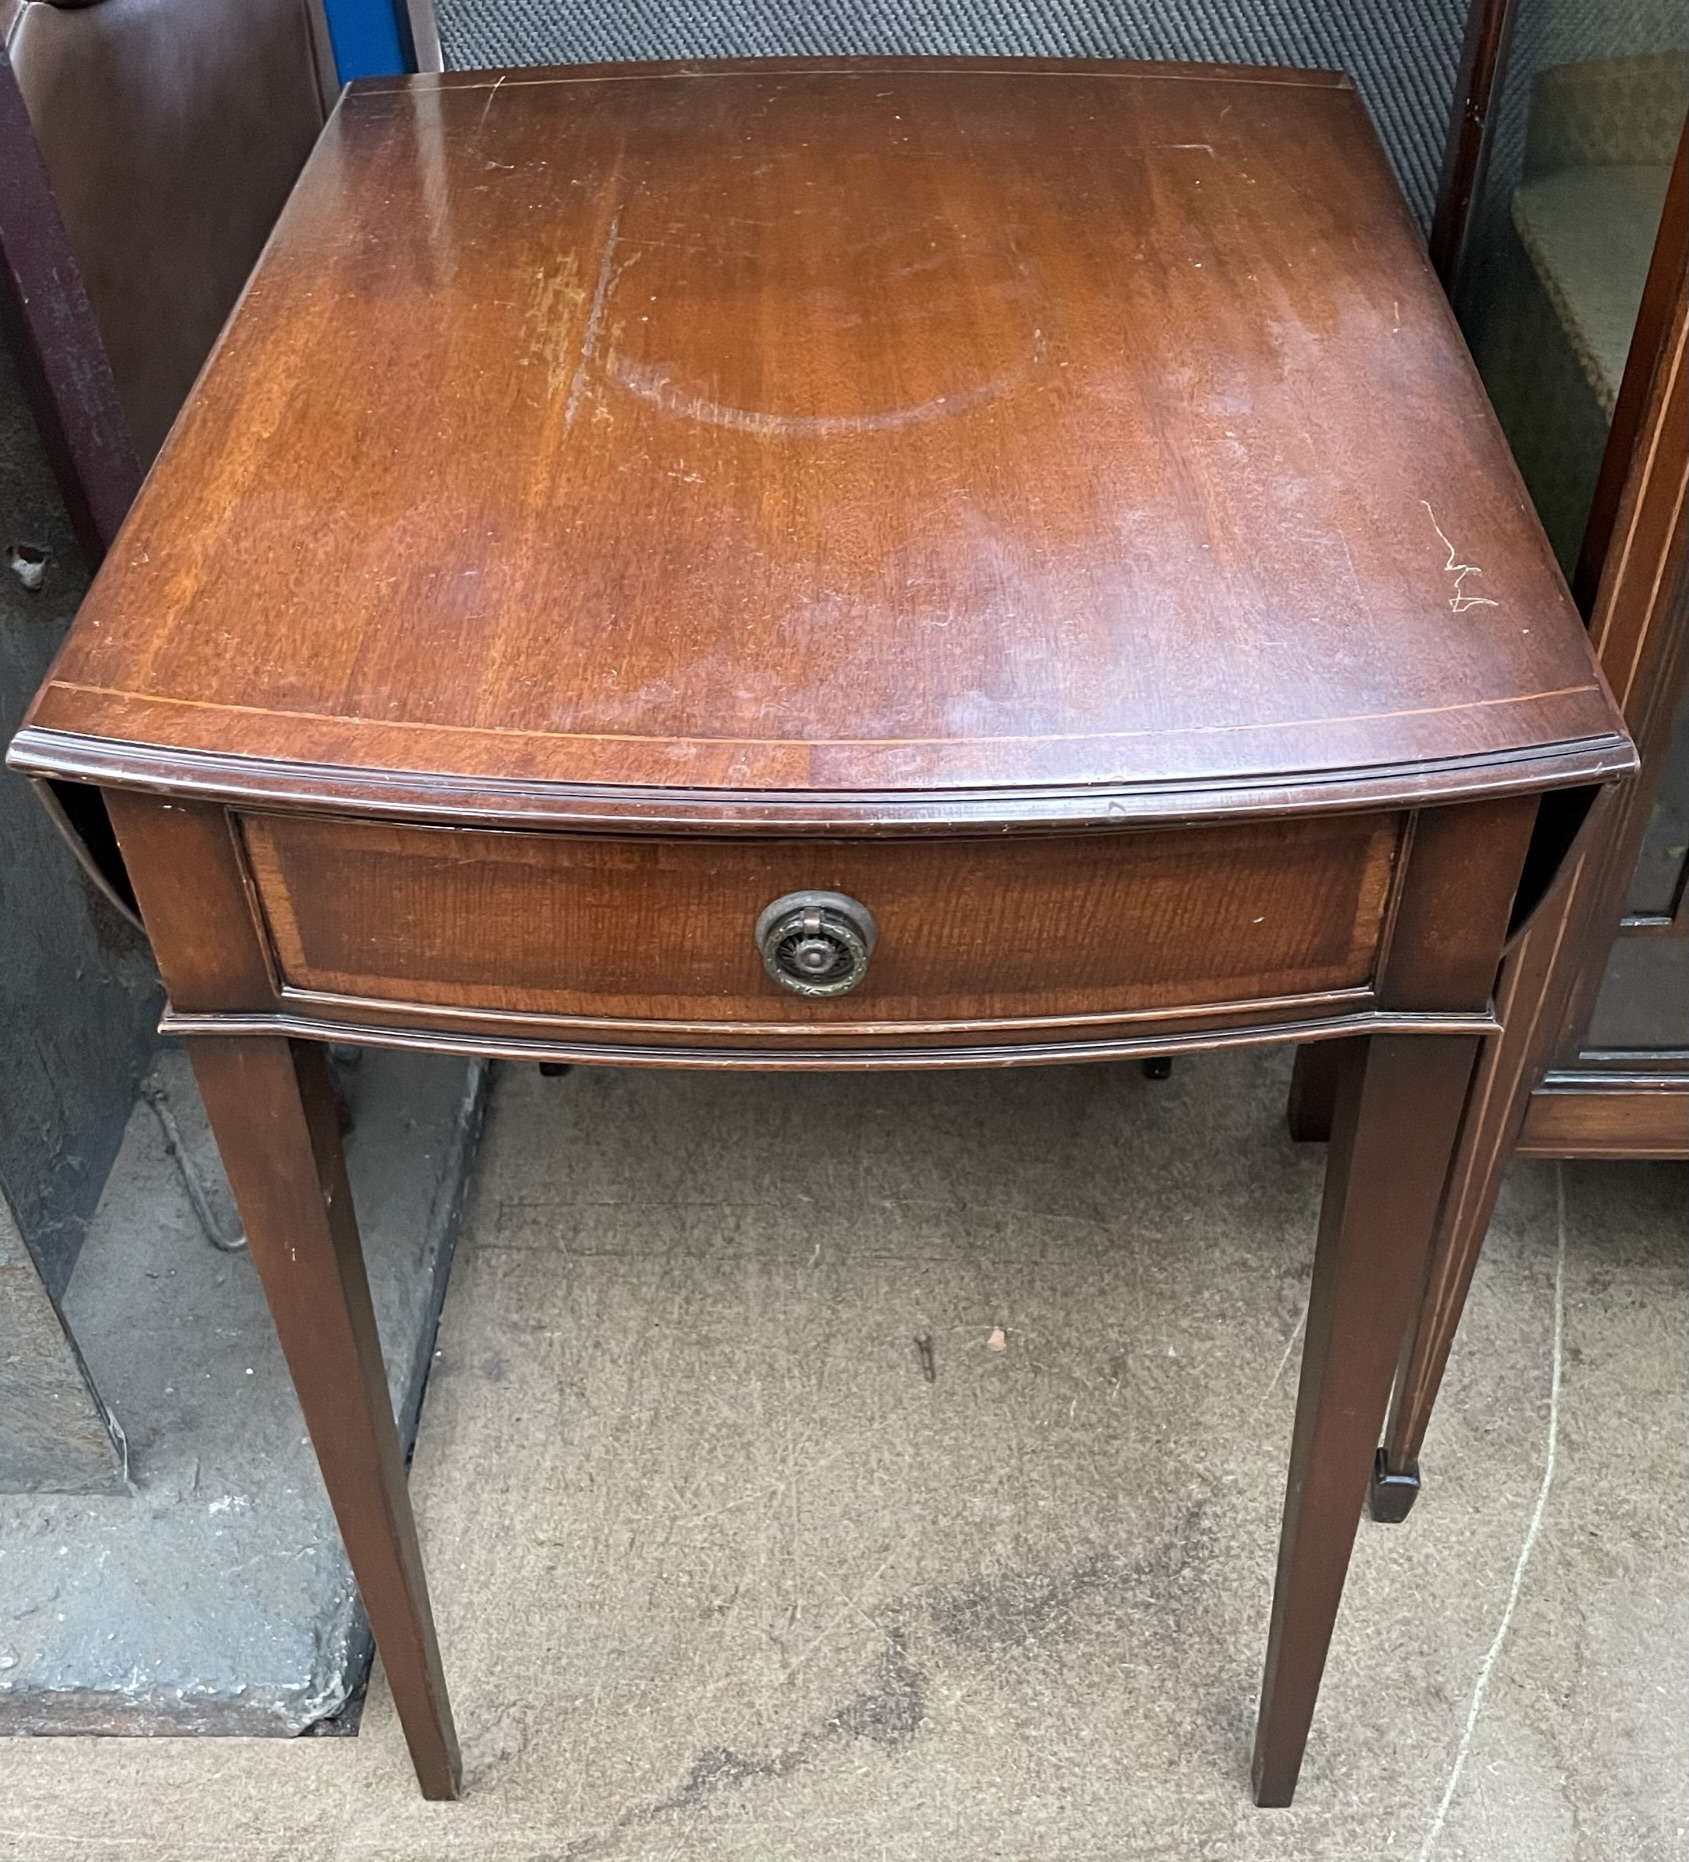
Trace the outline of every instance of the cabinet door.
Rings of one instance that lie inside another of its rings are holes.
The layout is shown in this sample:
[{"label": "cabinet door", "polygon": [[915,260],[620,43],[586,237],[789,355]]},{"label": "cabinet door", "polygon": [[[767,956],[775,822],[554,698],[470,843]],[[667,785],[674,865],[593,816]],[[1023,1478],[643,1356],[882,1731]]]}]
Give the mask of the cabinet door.
[{"label": "cabinet door", "polygon": [[1627,894],[1623,930],[1637,936],[1683,936],[1685,932],[1685,895],[1689,866],[1689,705],[1680,700],[1659,788],[1643,830],[1641,847]]},{"label": "cabinet door", "polygon": [[1569,579],[1577,569],[1621,395],[1689,95],[1688,17],[1676,0],[1617,0],[1593,8],[1584,0],[1489,0],[1504,53],[1482,111],[1484,135],[1469,153],[1474,167],[1458,229],[1440,212],[1436,239],[1458,315],[1537,510]]},{"label": "cabinet door", "polygon": [[1689,14],[1655,0],[1480,0],[1465,70],[1482,132],[1462,154],[1452,140],[1433,249],[1528,491],[1591,626],[1592,637],[1643,757],[1643,775],[1584,876],[1587,917],[1571,1000],[1520,1147],[1537,1152],[1661,1155],[1689,1153],[1689,971],[1683,939],[1685,846],[1689,843],[1689,727],[1684,718],[1682,349],[1685,233],[1684,123],[1689,97]]},{"label": "cabinet door", "polygon": [[[1689,948],[1685,944],[1685,880],[1689,842],[1689,706],[1680,697],[1670,740],[1663,754],[1659,787],[1643,816],[1640,847],[1629,881],[1623,911],[1586,1026],[1571,1030],[1555,1071],[1561,1076],[1585,1072],[1666,1073],[1689,1067]],[[1689,1143],[1689,1129],[1679,1136]]]}]

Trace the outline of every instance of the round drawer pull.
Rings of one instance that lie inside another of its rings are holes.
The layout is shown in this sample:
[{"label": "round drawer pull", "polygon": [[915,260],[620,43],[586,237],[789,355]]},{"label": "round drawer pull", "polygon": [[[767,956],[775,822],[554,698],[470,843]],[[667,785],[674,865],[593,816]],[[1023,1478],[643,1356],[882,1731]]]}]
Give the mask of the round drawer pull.
[{"label": "round drawer pull", "polygon": [[864,977],[877,939],[877,927],[869,908],[843,894],[825,891],[801,891],[782,896],[767,906],[756,920],[755,941],[769,974],[784,988],[803,997],[820,998],[842,995],[857,986]]}]

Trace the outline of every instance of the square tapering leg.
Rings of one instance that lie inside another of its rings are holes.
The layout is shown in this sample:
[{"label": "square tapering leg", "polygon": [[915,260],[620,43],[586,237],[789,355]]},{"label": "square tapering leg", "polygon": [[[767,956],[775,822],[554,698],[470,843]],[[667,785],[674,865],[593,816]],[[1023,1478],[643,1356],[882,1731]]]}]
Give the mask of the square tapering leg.
[{"label": "square tapering leg", "polygon": [[379,1650],[422,1790],[431,1799],[449,1800],[459,1795],[460,1762],[342,1149],[325,1051],[318,1044],[267,1037],[196,1037],[187,1042],[197,1080],[247,1233],[247,1238]]},{"label": "square tapering leg", "polygon": [[1429,1247],[1478,1046],[1474,1036],[1381,1035],[1343,1042],[1334,1061],[1331,1145],[1314,1268],[1253,1766],[1255,1799],[1262,1806],[1286,1806],[1292,1799],[1403,1340],[1421,1292]]}]

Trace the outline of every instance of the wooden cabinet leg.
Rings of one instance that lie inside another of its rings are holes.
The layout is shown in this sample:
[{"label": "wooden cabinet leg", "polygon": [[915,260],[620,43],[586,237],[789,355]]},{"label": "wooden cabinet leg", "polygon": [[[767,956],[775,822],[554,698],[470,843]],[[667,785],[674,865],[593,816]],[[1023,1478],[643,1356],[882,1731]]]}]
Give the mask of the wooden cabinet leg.
[{"label": "wooden cabinet leg", "polygon": [[1476,1036],[1387,1036],[1338,1043],[1331,1149],[1317,1244],[1253,1766],[1256,1803],[1287,1806],[1293,1794],[1401,1346],[1421,1292],[1429,1247],[1478,1047]]},{"label": "wooden cabinet leg", "polygon": [[[1385,1523],[1400,1523],[1418,1490],[1420,1452],[1520,1123],[1528,1092],[1520,1096],[1517,1113],[1501,1125],[1481,1106],[1471,1121],[1439,1221],[1425,1290],[1392,1399],[1372,1497],[1373,1516]],[[1403,1495],[1406,1503],[1390,1504],[1391,1488]]]},{"label": "wooden cabinet leg", "polygon": [[[1407,1506],[1399,1502],[1418,1490],[1420,1452],[1489,1224],[1535,1086],[1563,1023],[1567,996],[1588,925],[1580,871],[1564,900],[1552,904],[1505,958],[1494,996],[1503,1031],[1486,1039],[1473,1079],[1469,1107],[1436,1230],[1425,1291],[1393,1396],[1373,1499],[1373,1516],[1392,1521],[1405,1517]],[[1390,1485],[1396,1483],[1397,1504],[1391,1505]]]},{"label": "wooden cabinet leg", "polygon": [[[1567,1002],[1594,921],[1590,898],[1605,912],[1619,907],[1585,884],[1585,866],[1579,866],[1559,899],[1554,899],[1508,953],[1495,984],[1495,1008],[1502,1030],[1484,1041],[1432,1248],[1424,1294],[1389,1410],[1378,1480],[1372,1489],[1372,1517],[1400,1520],[1419,1485],[1419,1454],[1490,1222],[1535,1087],[1564,1027],[1576,1023]],[[1397,1504],[1391,1504],[1390,1484],[1397,1486]]]},{"label": "wooden cabinet leg", "polygon": [[324,1048],[275,1036],[190,1038],[190,1057],[372,1629],[424,1796],[445,1801],[459,1795],[460,1762],[343,1156]]}]

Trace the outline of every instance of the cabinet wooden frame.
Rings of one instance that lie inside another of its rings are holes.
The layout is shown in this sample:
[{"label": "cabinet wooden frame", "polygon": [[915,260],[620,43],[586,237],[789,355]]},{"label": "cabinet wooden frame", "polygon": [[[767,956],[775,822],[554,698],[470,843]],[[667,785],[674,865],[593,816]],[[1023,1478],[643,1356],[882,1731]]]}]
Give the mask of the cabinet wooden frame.
[{"label": "cabinet wooden frame", "polygon": [[[1512,1156],[1587,1158],[1681,1158],[1689,1155],[1689,1052],[1600,1051],[1585,1047],[1585,1033],[1616,937],[1685,934],[1681,875],[1669,912],[1626,923],[1623,904],[1685,692],[1685,512],[1689,489],[1689,402],[1687,398],[1685,141],[1681,139],[1576,581],[1591,596],[1590,636],[1640,754],[1639,777],[1603,795],[1580,852],[1502,965],[1495,997],[1504,1032],[1487,1038],[1474,1079],[1473,1097],[1439,1220],[1425,1296],[1393,1398],[1382,1457],[1373,1505],[1383,1518],[1402,1518],[1416,1487],[1420,1452],[1506,1166]],[[1307,1054],[1292,1099],[1292,1127],[1308,1137],[1323,1130],[1320,1056]]]}]

